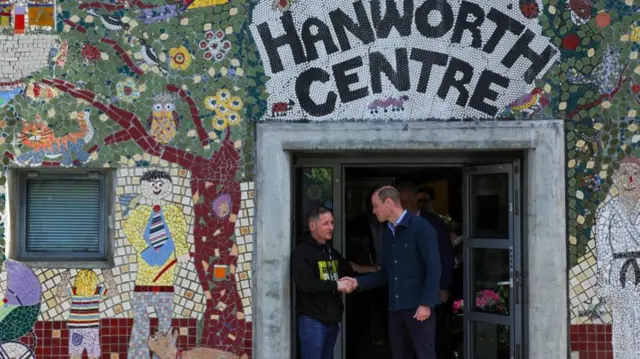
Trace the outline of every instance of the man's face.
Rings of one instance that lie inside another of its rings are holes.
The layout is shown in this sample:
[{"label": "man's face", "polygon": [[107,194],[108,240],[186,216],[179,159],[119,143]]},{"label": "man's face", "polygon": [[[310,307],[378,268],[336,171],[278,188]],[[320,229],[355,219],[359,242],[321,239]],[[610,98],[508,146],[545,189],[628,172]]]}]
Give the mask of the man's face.
[{"label": "man's face", "polygon": [[309,222],[309,226],[312,236],[317,239],[327,241],[331,240],[332,238],[334,227],[334,220],[333,216],[329,211],[320,215],[318,219],[314,221],[313,220]]},{"label": "man's face", "polygon": [[640,165],[633,163],[628,163],[628,162],[620,165],[619,169],[614,173],[613,180],[622,197],[629,200],[634,200],[640,198],[640,183],[637,182],[640,180]]},{"label": "man's face", "polygon": [[429,205],[432,203],[430,197],[427,193],[422,193],[422,192],[416,194],[416,203],[418,208],[421,212],[425,212],[429,211],[431,206]]},{"label": "man's face", "polygon": [[161,178],[148,181],[141,181],[141,190],[144,197],[150,199],[154,200],[163,199],[167,197],[171,194],[172,190],[172,183],[167,179]]},{"label": "man's face", "polygon": [[412,190],[403,190],[399,192],[400,196],[400,201],[403,208],[410,210],[414,210],[415,208],[415,198],[414,194]]},{"label": "man's face", "polygon": [[390,204],[389,204],[392,200],[388,199],[384,202],[382,202],[377,194],[372,195],[372,202],[373,214],[375,215],[379,222],[383,222],[388,221],[390,214]]}]

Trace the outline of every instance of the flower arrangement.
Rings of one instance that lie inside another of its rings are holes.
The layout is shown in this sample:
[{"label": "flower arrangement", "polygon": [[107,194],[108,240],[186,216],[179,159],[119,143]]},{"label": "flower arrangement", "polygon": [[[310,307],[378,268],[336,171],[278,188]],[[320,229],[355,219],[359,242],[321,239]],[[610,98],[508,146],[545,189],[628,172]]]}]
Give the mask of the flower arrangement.
[{"label": "flower arrangement", "polygon": [[[475,306],[477,310],[489,313],[495,314],[508,315],[508,307],[505,298],[493,290],[485,289],[477,292],[476,295],[476,304]],[[459,300],[454,302],[452,306],[454,314],[461,315],[464,310],[464,299]]]}]

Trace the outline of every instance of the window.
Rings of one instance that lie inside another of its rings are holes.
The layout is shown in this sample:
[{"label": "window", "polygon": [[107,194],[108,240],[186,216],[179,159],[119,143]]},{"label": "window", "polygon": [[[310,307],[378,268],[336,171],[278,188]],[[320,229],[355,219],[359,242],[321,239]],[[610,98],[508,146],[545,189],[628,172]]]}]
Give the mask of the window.
[{"label": "window", "polygon": [[109,244],[108,222],[111,205],[109,199],[109,187],[110,179],[107,171],[77,171],[73,170],[57,171],[26,171],[20,170],[15,175],[16,186],[12,186],[17,194],[17,206],[14,212],[18,218],[11,221],[16,231],[11,252],[21,261],[65,262],[108,262],[107,256],[110,251]]}]

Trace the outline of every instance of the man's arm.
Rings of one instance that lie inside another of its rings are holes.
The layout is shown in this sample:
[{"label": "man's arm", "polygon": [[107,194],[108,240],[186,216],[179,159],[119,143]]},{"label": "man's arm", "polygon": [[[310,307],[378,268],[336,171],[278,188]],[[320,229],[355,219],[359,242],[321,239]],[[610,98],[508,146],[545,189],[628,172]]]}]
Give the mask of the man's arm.
[{"label": "man's arm", "polygon": [[380,266],[378,270],[363,276],[358,277],[355,284],[362,290],[367,290],[372,289],[386,285],[388,281],[387,273],[385,265],[384,254],[384,250],[381,254]]},{"label": "man's arm", "polygon": [[439,292],[441,272],[441,264],[437,238],[437,234],[432,225],[425,220],[418,229],[417,247],[425,263],[426,277],[420,304],[432,307],[439,303]]},{"label": "man's arm", "polygon": [[377,265],[362,265],[352,262],[348,262],[354,272],[362,274],[367,273],[372,273],[378,271],[381,267]]},{"label": "man's arm", "polygon": [[327,281],[317,278],[314,274],[313,268],[306,262],[300,252],[294,251],[292,258],[291,269],[294,281],[297,286],[302,292],[311,293],[322,293],[331,292],[338,289],[338,283],[335,281],[327,280]]}]

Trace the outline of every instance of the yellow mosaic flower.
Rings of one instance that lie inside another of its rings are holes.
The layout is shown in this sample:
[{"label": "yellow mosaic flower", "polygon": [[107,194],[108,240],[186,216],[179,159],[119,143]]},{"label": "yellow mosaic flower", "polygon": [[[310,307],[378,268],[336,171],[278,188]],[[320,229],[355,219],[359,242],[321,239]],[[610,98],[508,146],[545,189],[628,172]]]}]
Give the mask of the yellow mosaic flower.
[{"label": "yellow mosaic flower", "polygon": [[170,64],[171,68],[181,70],[187,70],[192,60],[192,56],[184,46],[181,46],[176,48],[171,48],[169,51],[170,60]]},{"label": "yellow mosaic flower", "polygon": [[221,131],[227,128],[228,124],[227,120],[225,117],[221,116],[216,116],[213,121],[213,126],[216,130]]},{"label": "yellow mosaic flower", "polygon": [[228,124],[232,126],[236,125],[240,123],[241,119],[240,115],[236,112],[235,111],[231,111],[227,116],[227,120]]},{"label": "yellow mosaic flower", "polygon": [[205,107],[210,110],[212,111],[216,110],[219,102],[216,96],[207,96],[204,100]]},{"label": "yellow mosaic flower", "polygon": [[224,102],[228,101],[231,97],[231,95],[229,91],[225,89],[222,89],[218,91],[216,95],[218,99],[219,102]]},{"label": "yellow mosaic flower", "polygon": [[234,111],[239,111],[241,110],[243,105],[243,101],[238,97],[234,96],[235,97],[232,97],[228,104],[231,110],[232,109]]}]

